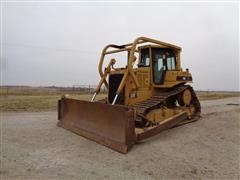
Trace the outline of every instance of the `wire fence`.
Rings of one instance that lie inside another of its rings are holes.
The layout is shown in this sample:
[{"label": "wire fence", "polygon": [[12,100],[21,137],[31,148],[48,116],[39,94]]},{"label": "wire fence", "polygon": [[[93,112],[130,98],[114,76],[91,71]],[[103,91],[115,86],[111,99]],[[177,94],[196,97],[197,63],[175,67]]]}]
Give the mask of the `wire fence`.
[{"label": "wire fence", "polygon": [[[72,88],[73,91],[84,91],[90,93],[94,93],[94,92],[97,87],[97,85],[73,85]],[[107,89],[104,85],[102,86],[100,91],[104,93],[108,92],[107,91]]]}]

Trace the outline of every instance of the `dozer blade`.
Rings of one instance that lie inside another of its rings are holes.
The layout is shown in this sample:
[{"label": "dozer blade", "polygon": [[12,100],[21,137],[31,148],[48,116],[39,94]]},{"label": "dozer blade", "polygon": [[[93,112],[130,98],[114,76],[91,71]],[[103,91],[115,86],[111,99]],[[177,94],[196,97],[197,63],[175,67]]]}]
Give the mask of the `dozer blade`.
[{"label": "dozer blade", "polygon": [[92,102],[77,100],[75,99],[63,98],[59,100],[58,109],[58,126],[59,126],[71,131],[105,146],[122,153],[126,153],[131,148],[135,141],[134,120],[134,111],[124,106],[116,105],[110,105],[97,102]]}]

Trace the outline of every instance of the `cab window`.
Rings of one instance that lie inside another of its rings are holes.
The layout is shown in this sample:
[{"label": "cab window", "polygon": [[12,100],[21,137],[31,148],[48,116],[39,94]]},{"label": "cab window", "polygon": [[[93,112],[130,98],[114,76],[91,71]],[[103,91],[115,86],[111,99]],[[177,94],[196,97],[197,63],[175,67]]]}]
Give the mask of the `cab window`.
[{"label": "cab window", "polygon": [[141,52],[141,56],[140,61],[138,65],[138,67],[145,67],[150,65],[150,57],[149,48],[145,48],[147,49],[142,49]]},{"label": "cab window", "polygon": [[175,70],[175,58],[172,56],[168,56],[167,59],[167,69],[170,70]]}]

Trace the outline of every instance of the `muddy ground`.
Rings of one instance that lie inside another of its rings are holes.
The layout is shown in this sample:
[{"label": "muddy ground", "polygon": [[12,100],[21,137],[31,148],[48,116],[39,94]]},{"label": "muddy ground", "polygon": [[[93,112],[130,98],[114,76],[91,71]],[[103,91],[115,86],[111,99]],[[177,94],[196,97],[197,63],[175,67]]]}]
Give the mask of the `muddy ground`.
[{"label": "muddy ground", "polygon": [[240,118],[240,109],[239,98],[230,98],[221,100],[207,101],[202,102],[203,116],[199,121],[169,130],[134,146],[128,154],[124,155],[69,132],[56,126],[57,118],[57,112],[17,113],[1,113],[2,127],[1,132],[3,136],[1,140],[2,144],[1,163],[2,167],[0,172],[2,179],[110,179],[217,179],[239,179],[240,165]]}]

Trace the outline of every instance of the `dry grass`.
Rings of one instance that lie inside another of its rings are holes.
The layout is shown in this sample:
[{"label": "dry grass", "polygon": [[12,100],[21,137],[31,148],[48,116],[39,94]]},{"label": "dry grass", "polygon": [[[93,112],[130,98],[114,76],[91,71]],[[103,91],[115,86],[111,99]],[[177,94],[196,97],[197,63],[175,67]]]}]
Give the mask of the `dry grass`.
[{"label": "dry grass", "polygon": [[[66,90],[50,88],[33,88],[25,87],[23,88],[1,88],[0,103],[0,111],[11,111],[15,112],[34,111],[52,111],[57,110],[57,103],[59,99],[61,99],[62,95],[67,94],[69,94],[71,98],[74,98],[82,100],[90,100],[93,95],[92,94],[82,90],[71,90],[70,88]],[[107,96],[104,94],[99,94],[97,97],[97,101],[98,99],[102,99]]]},{"label": "dry grass", "polygon": [[[57,110],[57,103],[58,101],[61,97],[61,95],[15,95],[11,96],[7,96],[3,97],[1,95],[0,107],[0,111],[50,111]],[[75,95],[76,94],[69,96],[75,98],[82,100],[90,100],[92,96],[92,94],[85,94]],[[105,97],[105,95],[101,94],[96,99],[100,99]]]},{"label": "dry grass", "polygon": [[199,91],[201,92],[197,92],[197,95],[201,101],[206,100],[222,99],[223,98],[238,97],[240,97],[240,92],[224,92],[208,91]]},{"label": "dry grass", "polygon": [[[18,88],[1,88],[0,99],[0,111],[20,112],[29,111],[53,111],[57,110],[57,102],[61,97],[62,95],[66,94],[70,94],[70,97],[76,98],[82,100],[90,100],[93,95],[84,90],[77,90],[67,89],[41,88],[31,88],[27,87],[23,88]],[[201,91],[196,93],[201,101],[204,100],[217,99],[231,97],[240,97],[240,92],[205,92]],[[101,94],[97,96],[97,100],[106,97],[106,94]]]}]

